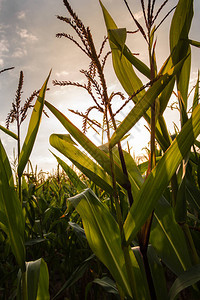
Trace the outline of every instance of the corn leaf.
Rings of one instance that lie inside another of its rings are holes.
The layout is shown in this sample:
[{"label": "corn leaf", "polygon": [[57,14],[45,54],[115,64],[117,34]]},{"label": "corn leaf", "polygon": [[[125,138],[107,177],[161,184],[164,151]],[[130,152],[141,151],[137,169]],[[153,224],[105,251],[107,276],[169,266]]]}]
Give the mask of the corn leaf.
[{"label": "corn leaf", "polygon": [[110,178],[103,169],[99,166],[92,160],[86,155],[83,153],[70,142],[68,143],[66,139],[67,135],[65,135],[65,139],[60,138],[60,136],[53,133],[50,137],[50,144],[69,159],[72,161],[75,166],[79,169],[96,184],[106,191],[110,194],[113,194],[112,182]]},{"label": "corn leaf", "polygon": [[1,212],[0,216],[4,219],[0,220],[0,224],[3,223],[2,229],[6,229],[6,234],[8,235],[12,251],[15,257],[17,262],[22,270],[25,271],[25,258],[24,235],[24,230],[25,226],[24,217],[22,211],[21,205],[18,199],[17,194],[15,190],[13,178],[11,168],[6,154],[0,139],[0,212]]},{"label": "corn leaf", "polygon": [[175,219],[174,214],[173,208],[169,205],[168,201],[163,197],[161,197],[158,202],[155,208],[154,217],[152,225],[152,228],[150,236],[150,242],[155,249],[157,253],[162,260],[168,267],[171,271],[177,275],[181,274],[186,269],[191,266],[190,255],[189,255],[187,246],[183,232],[181,228],[177,223]]},{"label": "corn leaf", "polygon": [[25,167],[29,159],[36,137],[39,127],[42,115],[43,108],[44,104],[44,99],[48,81],[50,76],[51,71],[41,89],[33,110],[29,124],[28,131],[20,153],[19,160],[18,171],[18,175],[21,177]]},{"label": "corn leaf", "polygon": [[138,101],[134,107],[127,116],[121,123],[119,127],[117,128],[110,141],[110,146],[112,147],[132,128],[148,109],[162,91],[174,76],[179,70],[181,67],[183,63],[183,61],[179,63],[173,68],[166,73],[151,86],[145,94],[143,98]]},{"label": "corn leaf", "polygon": [[92,255],[82,262],[75,270],[67,280],[58,292],[52,299],[53,300],[57,299],[62,292],[66,289],[71,287],[73,285],[81,278],[85,275],[84,274],[89,267],[91,262],[91,260],[93,260],[95,256],[93,253]]},{"label": "corn leaf", "polygon": [[188,41],[190,44],[190,45],[200,48],[200,42],[189,39]]},{"label": "corn leaf", "polygon": [[26,262],[26,272],[27,284],[27,288],[28,300],[36,300],[38,288],[39,279],[40,271],[41,259],[37,259],[39,260]]},{"label": "corn leaf", "polygon": [[200,128],[199,124],[200,118],[200,104],[195,109],[190,119],[186,123],[177,137],[173,142],[169,148],[156,166],[152,171],[144,183],[139,193],[138,193],[136,201],[133,204],[128,215],[124,226],[125,236],[127,243],[130,243],[140,228],[144,223],[147,219],[150,214],[155,207],[157,202],[160,198],[162,194],[183,158],[184,158],[194,143],[195,140],[200,133]]},{"label": "corn leaf", "polygon": [[199,102],[199,84],[200,74],[198,70],[198,72],[197,81],[195,87],[194,97],[193,99],[192,112],[198,104]]},{"label": "corn leaf", "polygon": [[171,54],[174,50],[174,55],[172,56],[174,65],[178,63],[182,58],[189,54],[189,55],[182,68],[178,73],[176,78],[177,80],[177,88],[181,95],[185,108],[187,110],[187,100],[189,80],[190,76],[191,56],[191,51],[188,40],[188,36],[193,16],[193,0],[189,0],[187,1],[183,0],[179,0],[179,1],[173,16],[170,29],[170,44]]},{"label": "corn leaf", "polygon": [[[89,189],[88,189],[83,192],[69,199],[80,215],[82,219],[85,232],[88,242],[91,248],[94,253],[104,264],[108,268],[116,282],[123,290],[126,294],[132,297],[129,279],[126,270],[124,257],[121,245],[120,231],[117,223],[109,211],[103,203],[101,203],[94,193]],[[144,287],[143,280],[138,264],[132,251],[130,249],[130,254],[136,281],[138,290],[139,298],[137,299],[149,299],[148,294]]]},{"label": "corn leaf", "polygon": [[[115,39],[113,40],[116,41],[116,31],[110,31],[113,30],[117,30],[117,27],[114,21],[108,12],[103,5],[101,1],[100,0],[100,4],[102,9],[105,22],[108,32],[108,34],[110,45],[112,52],[112,57],[113,65],[116,75],[124,89],[128,94],[128,95],[132,95],[139,89],[143,86],[142,82],[136,74],[132,66],[132,65],[122,53],[123,49],[123,47],[120,51],[117,46],[113,43],[111,39]],[[137,101],[137,97],[138,99],[143,96],[144,92],[145,91],[141,91],[135,98],[136,103]],[[117,41],[119,41],[119,39],[120,35],[118,33],[118,37]],[[112,37],[110,40],[110,33]],[[123,40],[122,42],[118,42],[122,44],[123,44]],[[125,45],[124,48],[125,50]]]},{"label": "corn leaf", "polygon": [[14,133],[1,125],[0,126],[0,130],[4,131],[4,132],[12,137],[17,140],[18,140],[18,136]]},{"label": "corn leaf", "polygon": [[40,271],[38,286],[37,296],[36,300],[48,300],[50,299],[49,290],[49,275],[48,268],[46,262],[42,259],[41,258]]},{"label": "corn leaf", "polygon": [[[143,182],[143,179],[139,170],[132,156],[127,152],[123,150],[123,154],[126,165],[129,180],[131,184],[131,186],[133,197],[134,199]],[[119,152],[117,147],[115,147],[112,149],[114,161],[119,165],[121,164],[120,158],[119,156]],[[106,153],[108,153],[109,149],[108,143],[100,146],[98,147]]]},{"label": "corn leaf", "polygon": [[[93,143],[88,139],[86,135],[81,132],[71,121],[52,105],[49,102],[45,101],[45,104],[49,109],[58,119],[67,130],[80,145],[93,157],[108,174],[111,174],[110,165],[110,160],[108,155],[102,151]],[[123,173],[120,168],[116,163],[115,165],[116,179],[120,185],[126,188],[129,183],[127,178]]]},{"label": "corn leaf", "polygon": [[57,160],[57,161],[66,173],[68,176],[70,180],[76,188],[78,192],[80,192],[84,189],[88,187],[83,183],[85,182],[82,182],[75,171],[71,168],[61,159],[53,153],[51,152]]},{"label": "corn leaf", "polygon": [[[150,74],[150,69],[141,61],[135,56],[133,55],[129,49],[125,44],[126,38],[126,29],[124,28],[119,28],[119,30],[115,24],[116,29],[108,29],[109,37],[110,42],[111,42],[114,44],[111,49],[115,49],[114,45],[118,47],[118,49],[121,53],[121,57],[122,57],[122,53],[126,59],[139,71],[148,78],[150,79],[151,75]],[[108,26],[112,24],[110,21],[110,24],[108,19],[106,25]],[[105,10],[105,8],[102,9]],[[111,18],[110,16],[109,20]]]},{"label": "corn leaf", "polygon": [[173,284],[170,290],[169,294],[169,298],[170,300],[174,300],[179,293],[186,288],[197,283],[200,279],[200,265],[194,265],[196,266],[192,266],[192,267],[181,274],[180,274]]}]

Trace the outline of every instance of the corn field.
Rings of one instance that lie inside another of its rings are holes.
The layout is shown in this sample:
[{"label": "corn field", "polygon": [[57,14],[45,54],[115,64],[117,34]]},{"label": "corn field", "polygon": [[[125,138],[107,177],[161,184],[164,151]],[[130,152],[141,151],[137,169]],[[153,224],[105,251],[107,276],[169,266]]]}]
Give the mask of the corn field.
[{"label": "corn field", "polygon": [[[80,88],[87,92],[94,103],[84,112],[70,110],[84,121],[81,131],[64,114],[48,101],[48,85],[51,75],[51,70],[40,90],[33,92],[23,105],[22,100],[23,74],[21,70],[16,95],[6,119],[5,127],[0,125],[0,129],[16,141],[17,156],[14,170],[1,140],[0,147],[0,299],[34,300],[63,299],[122,299],[147,300],[200,299],[200,218],[200,143],[198,139],[200,132],[199,72],[192,91],[188,90],[191,76],[192,47],[200,48],[200,42],[190,39],[190,30],[194,14],[193,8],[194,0],[179,0],[177,5],[169,10],[163,19],[159,17],[168,1],[162,1],[161,7],[155,8],[156,0],[139,1],[143,15],[143,24],[136,19],[127,1],[122,0],[136,29],[133,33],[124,28],[118,28],[113,18],[104,5],[104,1],[98,1],[102,11],[107,32],[100,49],[96,47],[90,28],[85,26],[68,1],[63,0],[67,15],[56,17],[74,30],[75,37],[65,33],[57,33],[57,38],[66,39],[67,44],[74,43],[88,58],[88,70],[80,70],[86,83],[78,82],[53,80],[53,86],[72,86]],[[66,134],[52,133],[49,138],[50,145],[67,158],[65,161],[51,151],[58,165],[56,173],[47,176],[34,170],[30,161],[30,156],[36,140],[41,120],[44,114],[49,114],[64,126]],[[131,155],[131,151],[123,149],[122,143],[140,119],[144,119],[149,132],[149,141],[148,154],[143,162],[139,162]],[[158,29],[170,14],[172,18],[169,34],[170,46],[170,56],[163,58],[163,66],[158,70],[156,57]],[[127,34],[134,40],[136,34],[145,40],[149,65],[140,60],[126,45]],[[171,99],[175,95],[180,121],[180,130],[176,126],[173,134],[169,132],[164,113]],[[117,91],[110,92],[107,82],[105,67],[108,60],[112,60],[113,70],[125,93]],[[88,130],[96,130],[102,134],[102,145],[98,146],[89,139],[87,134]],[[21,140],[21,126],[32,108],[31,116],[24,141]],[[132,102],[132,107],[122,121],[118,122],[118,114]],[[94,110],[103,119],[99,123],[93,116]],[[9,124],[16,122],[16,132],[9,130]],[[122,105],[116,109],[115,102],[117,96]],[[12,67],[1,71],[12,71]]]}]

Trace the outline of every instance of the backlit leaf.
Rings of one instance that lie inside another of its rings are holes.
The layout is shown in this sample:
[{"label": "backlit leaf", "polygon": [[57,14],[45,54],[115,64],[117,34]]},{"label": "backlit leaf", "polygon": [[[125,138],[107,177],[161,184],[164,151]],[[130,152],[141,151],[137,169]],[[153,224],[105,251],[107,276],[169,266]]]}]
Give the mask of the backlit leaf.
[{"label": "backlit leaf", "polygon": [[154,169],[152,171],[142,186],[140,192],[138,193],[136,201],[134,202],[132,206],[125,222],[124,228],[126,240],[129,244],[138,231],[145,222],[156,205],[162,194],[183,158],[184,158],[190,149],[198,135],[200,134],[200,128],[199,124],[200,118],[200,105],[198,105],[194,111],[191,117],[184,126],[179,134],[165,153]]},{"label": "backlit leaf", "polygon": [[21,150],[19,158],[18,171],[18,175],[21,177],[25,167],[29,159],[36,137],[39,127],[41,119],[44,103],[45,94],[47,86],[48,81],[50,76],[50,72],[47,78],[40,91],[32,113],[26,137]]}]

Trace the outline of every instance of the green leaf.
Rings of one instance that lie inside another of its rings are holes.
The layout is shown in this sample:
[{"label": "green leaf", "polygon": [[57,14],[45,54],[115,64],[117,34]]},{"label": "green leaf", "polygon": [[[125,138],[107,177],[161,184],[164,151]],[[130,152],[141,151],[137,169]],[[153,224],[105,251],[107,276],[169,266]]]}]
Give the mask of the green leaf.
[{"label": "green leaf", "polygon": [[168,299],[167,290],[166,279],[165,277],[163,265],[162,265],[158,256],[155,250],[151,245],[148,246],[147,254],[151,272],[154,285],[157,298],[158,299],[166,300]]},{"label": "green leaf", "polygon": [[161,197],[158,202],[155,208],[154,217],[152,225],[152,228],[150,236],[150,242],[156,250],[157,253],[164,263],[167,265],[169,269],[177,275],[181,274],[185,269],[191,266],[190,256],[189,255],[187,246],[183,232],[181,228],[177,223],[175,219],[174,214],[173,208],[169,205],[168,201],[163,197]]},{"label": "green leaf", "polygon": [[18,136],[14,133],[9,130],[1,125],[0,126],[0,130],[4,131],[4,132],[12,137],[17,140],[18,140]]},{"label": "green leaf", "polygon": [[[112,52],[112,55],[113,65],[116,75],[118,78],[125,91],[127,92],[129,96],[132,95],[139,89],[143,86],[142,82],[136,74],[133,68],[131,63],[128,60],[122,53],[123,49],[122,48],[119,50],[117,46],[112,42],[112,38],[115,42],[116,40],[116,33],[114,37],[113,31],[109,31],[111,30],[117,30],[117,27],[114,21],[108,12],[103,5],[101,1],[100,0],[100,4],[102,8],[103,13],[106,26],[108,31],[108,35]],[[119,46],[124,45],[124,35],[122,40],[120,42],[120,37],[118,33],[117,43]],[[139,99],[144,93],[144,91],[143,91],[135,97],[135,101],[137,102],[137,98]],[[111,34],[111,39],[110,36],[110,32]],[[124,49],[126,49],[125,45]],[[140,63],[139,66],[141,65]]]},{"label": "green leaf", "polygon": [[57,160],[58,162],[61,166],[68,176],[70,180],[73,184],[75,188],[76,188],[78,192],[80,192],[84,189],[88,187],[80,180],[80,179],[74,170],[71,168],[62,160],[52,152],[51,152]]},{"label": "green leaf", "polygon": [[38,289],[37,296],[36,300],[48,300],[50,299],[49,290],[49,277],[48,268],[46,262],[42,259],[41,258],[40,272],[38,285]]},{"label": "green leaf", "polygon": [[81,265],[79,265],[71,275],[69,278],[58,292],[53,298],[52,300],[58,299],[56,298],[66,289],[70,287],[74,284],[81,278],[82,278],[84,274],[89,267],[91,261],[95,256],[93,253],[92,255],[81,263]]},{"label": "green leaf", "polygon": [[[109,193],[109,194],[113,194],[112,182],[110,177],[107,175],[105,171],[86,155],[83,153],[71,143],[68,143],[66,139],[65,139],[59,138],[61,137],[55,134],[50,135],[50,144],[64,155],[69,159],[71,160],[74,165],[78,168],[88,177],[96,184]],[[65,134],[65,138],[68,136],[66,135]]]},{"label": "green leaf", "polygon": [[182,65],[184,60],[179,63],[173,68],[171,69],[155,82],[148,90],[145,94],[143,98],[138,101],[134,107],[129,113],[126,117],[121,123],[119,127],[117,128],[110,141],[110,146],[112,147],[130,130],[144,114],[159,95],[170,81],[177,72],[178,72]]},{"label": "green leaf", "polygon": [[196,265],[194,266],[193,266],[181,274],[179,276],[175,281],[172,286],[169,293],[169,299],[171,300],[175,299],[178,294],[183,290],[188,287],[195,284],[196,283],[200,280],[200,265]]},{"label": "green leaf", "polygon": [[[126,165],[129,180],[131,184],[132,194],[133,192],[133,197],[134,199],[141,185],[142,185],[143,181],[143,179],[139,170],[133,158],[128,152],[123,150],[123,154]],[[115,147],[112,149],[113,153],[113,157],[115,162],[119,165],[121,164],[120,158],[119,156],[119,152],[117,147]],[[100,146],[98,147],[106,153],[108,153],[109,149],[109,147],[108,143],[107,143]]]},{"label": "green leaf", "polygon": [[27,288],[28,300],[36,300],[38,288],[39,278],[40,274],[41,258],[35,261],[32,261],[26,262],[26,268],[27,284]]},{"label": "green leaf", "polygon": [[195,109],[190,119],[186,123],[177,137],[173,142],[169,148],[156,166],[147,178],[142,187],[140,191],[137,195],[137,199],[133,204],[128,215],[124,226],[125,236],[127,243],[130,243],[138,231],[145,222],[152,211],[155,207],[157,202],[160,198],[162,194],[183,158],[185,157],[193,144],[195,140],[200,133],[200,128],[199,124],[200,118],[200,104]]},{"label": "green leaf", "polygon": [[187,216],[187,211],[186,194],[186,177],[185,175],[181,182],[177,193],[176,201],[175,212],[175,216],[177,223],[182,224],[186,222]]},{"label": "green leaf", "polygon": [[119,293],[117,289],[116,285],[113,281],[113,280],[108,277],[105,277],[101,278],[97,278],[93,280],[93,283],[95,283],[99,285],[104,288],[106,292],[109,293],[113,294],[117,296],[117,299],[121,299],[119,297]]},{"label": "green leaf", "polygon": [[[187,1],[183,0],[179,0],[179,1],[173,16],[170,29],[170,44],[171,54],[174,49],[174,55],[172,56],[174,65],[178,63],[182,58],[191,53],[191,52],[188,40],[188,36],[193,16],[193,0],[189,0]],[[187,108],[187,102],[188,88],[190,75],[191,55],[189,55],[183,66],[182,70],[177,74],[177,88],[182,98],[186,110]]]},{"label": "green leaf", "polygon": [[47,78],[40,91],[31,116],[30,120],[27,134],[20,153],[19,159],[18,172],[18,176],[21,177],[25,167],[29,159],[36,137],[39,127],[42,115],[43,108],[44,104],[45,93],[46,91],[47,85],[51,72],[51,70]]},{"label": "green leaf", "polygon": [[25,224],[24,217],[22,212],[22,208],[16,193],[14,183],[11,168],[6,154],[0,139],[0,213],[1,211],[0,218],[4,217],[0,220],[0,224],[3,223],[2,229],[6,229],[6,233],[8,236],[12,251],[20,267],[24,272],[25,268],[25,257],[24,236],[24,232]]},{"label": "green leaf", "polygon": [[[129,65],[133,64],[138,70],[148,78],[150,79],[150,69],[141,61],[131,53],[131,52],[125,44],[126,37],[125,34],[121,35],[122,31],[120,31],[122,30],[117,28],[117,26],[112,18],[106,9],[103,5],[101,1],[99,1],[101,6],[105,22],[107,28],[108,34],[109,39],[113,57],[113,63],[115,66],[115,60],[117,61],[116,62],[123,57],[122,66],[126,65],[125,61]],[[137,76],[133,72],[135,71],[131,72],[134,77]],[[119,30],[120,34],[120,35],[116,32]],[[138,82],[140,82],[139,78],[137,77],[135,78],[139,80]],[[115,33],[118,35],[117,40]],[[121,55],[123,52],[123,56]]]},{"label": "green leaf", "polygon": [[[133,55],[129,49],[125,44],[126,38],[126,29],[124,28],[120,28],[118,29],[116,25],[114,26],[112,26],[112,23],[108,21],[110,20],[105,19],[108,30],[109,35],[109,39],[111,43],[111,49],[115,50],[117,46],[117,48],[121,53],[121,59],[122,57],[122,53],[126,59],[139,71],[148,78],[150,79],[151,75],[150,74],[150,69],[141,61],[135,56]],[[113,27],[115,27],[115,29],[109,29],[109,26]],[[103,7],[103,12],[105,9],[105,7]],[[104,15],[106,19],[106,15],[104,13]],[[109,19],[111,18],[110,16]],[[116,47],[113,46],[115,45]]]},{"label": "green leaf", "polygon": [[114,42],[115,45],[119,45],[119,49],[120,47],[122,52],[123,52],[125,46],[126,36],[127,38],[126,28],[118,28],[120,29],[115,29],[109,30],[109,33],[110,39],[113,43]]},{"label": "green leaf", "polygon": [[[82,193],[71,198],[69,200],[73,205],[81,216],[83,223],[83,225],[88,242],[91,248],[94,253],[105,265],[109,270],[111,274],[117,283],[123,290],[126,294],[132,297],[129,279],[126,270],[124,256],[121,244],[120,231],[117,223],[109,211],[104,204],[100,202],[93,192],[89,188]],[[134,272],[136,283],[138,287],[139,299],[148,299],[148,297],[145,298],[146,292],[144,288],[141,275],[136,259],[131,250],[130,249],[130,254]]]},{"label": "green leaf", "polygon": [[198,104],[199,102],[199,84],[200,74],[198,70],[198,74],[197,81],[195,87],[195,89],[193,101],[192,112]]},{"label": "green leaf", "polygon": [[[108,155],[102,151],[93,143],[88,139],[86,135],[81,132],[74,124],[70,122],[71,121],[52,105],[49,102],[45,101],[45,104],[49,109],[58,119],[67,130],[84,149],[94,158],[107,173],[111,175],[110,164],[110,160]],[[116,178],[119,184],[125,188],[126,188],[129,183],[127,178],[123,173],[118,165],[115,164],[115,166]]]},{"label": "green leaf", "polygon": [[200,48],[200,42],[189,39],[188,41],[190,44],[190,45]]}]

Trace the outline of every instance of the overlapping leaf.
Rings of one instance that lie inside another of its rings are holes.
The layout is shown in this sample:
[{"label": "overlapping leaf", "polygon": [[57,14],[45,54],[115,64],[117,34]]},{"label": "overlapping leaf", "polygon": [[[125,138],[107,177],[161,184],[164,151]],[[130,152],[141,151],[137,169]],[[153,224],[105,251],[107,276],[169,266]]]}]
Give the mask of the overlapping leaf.
[{"label": "overlapping leaf", "polygon": [[165,87],[180,69],[181,68],[184,61],[183,59],[181,62],[180,62],[166,73],[151,86],[145,94],[144,97],[140,99],[126,117],[121,123],[119,127],[117,128],[110,141],[110,146],[112,147],[130,130],[144,114],[162,91]]},{"label": "overlapping leaf", "polygon": [[169,182],[176,170],[181,161],[185,156],[188,152],[193,144],[196,138],[200,133],[200,128],[199,124],[200,118],[200,104],[195,109],[191,117],[184,126],[182,130],[156,166],[152,171],[144,183],[140,191],[137,196],[136,200],[132,206],[126,220],[124,227],[126,241],[130,243],[132,239],[137,232],[144,223],[152,211],[155,207],[157,202],[160,198],[164,190],[167,186]]},{"label": "overlapping leaf", "polygon": [[[112,182],[110,178],[103,169],[87,156],[72,144],[71,139],[69,135],[62,135],[52,134],[50,137],[50,144],[64,155],[73,162],[74,165],[78,168],[88,177],[95,183],[99,186],[101,187],[110,194],[114,193],[113,192],[112,186]],[[61,138],[64,136],[66,138]]]},{"label": "overlapping leaf", "polygon": [[11,168],[5,151],[0,140],[0,213],[1,211],[0,217],[4,218],[0,220],[0,224],[3,223],[2,229],[6,230],[6,234],[8,235],[13,253],[20,267],[24,271],[25,269],[25,258],[24,235],[24,230],[25,226],[24,217],[22,211],[21,205],[17,196],[14,185]]},{"label": "overlapping leaf", "polygon": [[[91,155],[108,174],[111,174],[110,165],[110,160],[108,155],[102,151],[93,143],[88,139],[86,135],[81,132],[71,121],[52,105],[49,102],[45,101],[45,104],[49,109],[58,119],[67,130],[80,145]],[[120,168],[116,163],[115,165],[115,169],[117,182],[122,186],[126,188],[129,183],[127,178],[123,173]]]},{"label": "overlapping leaf", "polygon": [[[121,244],[120,231],[117,223],[111,214],[105,206],[101,203],[93,192],[89,188],[82,193],[71,198],[69,200],[73,205],[81,216],[86,236],[89,244],[92,250],[95,254],[105,265],[110,271],[113,277],[117,283],[123,290],[129,296],[133,297],[131,292],[130,283],[126,270],[124,256]],[[134,274],[138,290],[137,289],[138,295],[138,299],[149,299],[149,295],[145,288],[140,270],[138,264],[132,251],[130,251],[131,260],[134,272]]]},{"label": "overlapping leaf", "polygon": [[66,173],[71,181],[74,185],[76,188],[78,192],[80,192],[87,187],[80,179],[76,172],[71,168],[61,159],[53,153],[52,154],[54,155],[58,162]]}]

